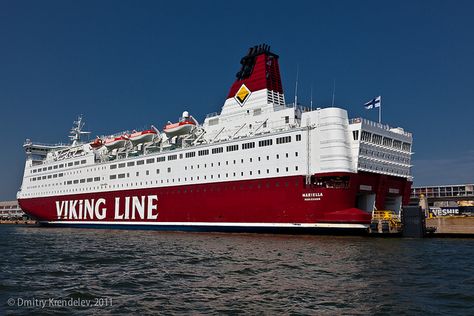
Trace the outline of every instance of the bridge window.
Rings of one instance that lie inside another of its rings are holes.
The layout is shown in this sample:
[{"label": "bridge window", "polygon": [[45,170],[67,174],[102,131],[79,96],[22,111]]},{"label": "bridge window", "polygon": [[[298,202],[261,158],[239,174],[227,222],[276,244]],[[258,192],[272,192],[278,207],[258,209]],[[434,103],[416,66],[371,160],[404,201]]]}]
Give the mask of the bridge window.
[{"label": "bridge window", "polygon": [[386,146],[391,147],[392,145],[392,141],[394,141],[390,138],[384,137],[383,140],[383,145]]},{"label": "bridge window", "polygon": [[404,142],[402,146],[402,149],[405,151],[410,152],[411,148],[411,144],[407,143]]},{"label": "bridge window", "polygon": [[372,134],[366,131],[362,131],[361,138],[362,141],[366,141],[367,142],[371,141],[372,135]]},{"label": "bridge window", "polygon": [[372,142],[376,144],[382,144],[382,137],[381,135],[373,134],[372,137]]},{"label": "bridge window", "polygon": [[359,137],[359,132],[360,131],[356,130],[352,132],[353,136],[353,139],[357,141]]}]

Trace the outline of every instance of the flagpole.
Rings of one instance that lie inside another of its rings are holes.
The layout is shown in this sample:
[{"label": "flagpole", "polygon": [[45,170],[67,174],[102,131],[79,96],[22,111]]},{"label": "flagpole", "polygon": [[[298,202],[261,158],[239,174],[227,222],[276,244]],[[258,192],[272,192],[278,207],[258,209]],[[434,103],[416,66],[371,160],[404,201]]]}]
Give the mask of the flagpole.
[{"label": "flagpole", "polygon": [[381,124],[381,111],[382,107],[381,96],[380,98],[379,113],[379,124]]}]

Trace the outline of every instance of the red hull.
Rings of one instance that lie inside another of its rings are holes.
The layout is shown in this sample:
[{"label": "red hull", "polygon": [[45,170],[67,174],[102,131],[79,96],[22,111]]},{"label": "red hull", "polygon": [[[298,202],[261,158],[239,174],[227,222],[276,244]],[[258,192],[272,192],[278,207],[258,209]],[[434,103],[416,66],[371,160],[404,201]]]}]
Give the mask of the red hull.
[{"label": "red hull", "polygon": [[[20,199],[19,202],[23,210],[43,223],[56,224],[92,224],[96,225],[133,224],[178,226],[197,225],[227,227],[263,226],[285,227],[293,225],[308,225],[312,227],[341,228],[363,228],[370,223],[371,214],[356,208],[356,200],[360,183],[371,183],[380,199],[386,189],[395,187],[404,192],[411,186],[405,179],[388,177],[372,174],[351,174],[350,186],[346,188],[323,188],[305,184],[305,177],[299,176],[253,180],[157,188],[138,189],[25,199]],[[104,200],[100,207],[103,212],[99,215],[85,212],[76,204],[72,213],[58,215],[58,208],[62,201],[77,201],[81,202],[86,199],[90,201]],[[150,207],[145,205],[142,213],[133,212],[130,200],[134,197],[145,197],[141,202],[146,202],[146,197],[153,196],[152,203],[155,203],[148,212],[145,208]],[[130,210],[124,211],[125,203]]]}]

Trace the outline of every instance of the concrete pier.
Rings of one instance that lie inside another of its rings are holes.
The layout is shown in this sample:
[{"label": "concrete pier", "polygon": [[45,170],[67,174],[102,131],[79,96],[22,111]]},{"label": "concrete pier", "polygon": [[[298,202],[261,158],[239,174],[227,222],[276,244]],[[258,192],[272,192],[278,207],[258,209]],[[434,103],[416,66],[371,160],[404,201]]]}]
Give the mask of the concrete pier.
[{"label": "concrete pier", "polygon": [[426,227],[436,227],[436,231],[434,234],[435,236],[439,234],[446,235],[472,235],[474,238],[474,217],[470,216],[461,217],[455,216],[443,216],[445,217],[426,218]]}]

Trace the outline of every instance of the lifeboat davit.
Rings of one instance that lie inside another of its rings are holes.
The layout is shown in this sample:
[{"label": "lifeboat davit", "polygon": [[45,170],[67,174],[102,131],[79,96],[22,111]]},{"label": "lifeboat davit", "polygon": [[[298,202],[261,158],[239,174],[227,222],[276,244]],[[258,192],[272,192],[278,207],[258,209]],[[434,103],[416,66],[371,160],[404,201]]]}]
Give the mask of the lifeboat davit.
[{"label": "lifeboat davit", "polygon": [[93,141],[88,144],[92,147],[90,148],[96,149],[102,147],[104,144],[102,139],[98,137]]},{"label": "lifeboat davit", "polygon": [[136,131],[132,132],[129,136],[129,139],[132,143],[135,146],[139,144],[144,143],[152,142],[157,135],[157,131],[150,129],[148,130],[140,131]]},{"label": "lifeboat davit", "polygon": [[196,120],[191,116],[189,116],[189,114],[186,110],[183,114],[182,118],[179,122],[175,123],[168,122],[168,124],[164,126],[164,131],[168,138],[173,138],[171,137],[182,135],[189,134],[191,131],[197,124]]},{"label": "lifeboat davit", "polygon": [[127,141],[128,141],[128,137],[125,135],[120,135],[122,136],[107,138],[104,142],[104,144],[108,150],[111,150],[119,148],[124,147]]}]

